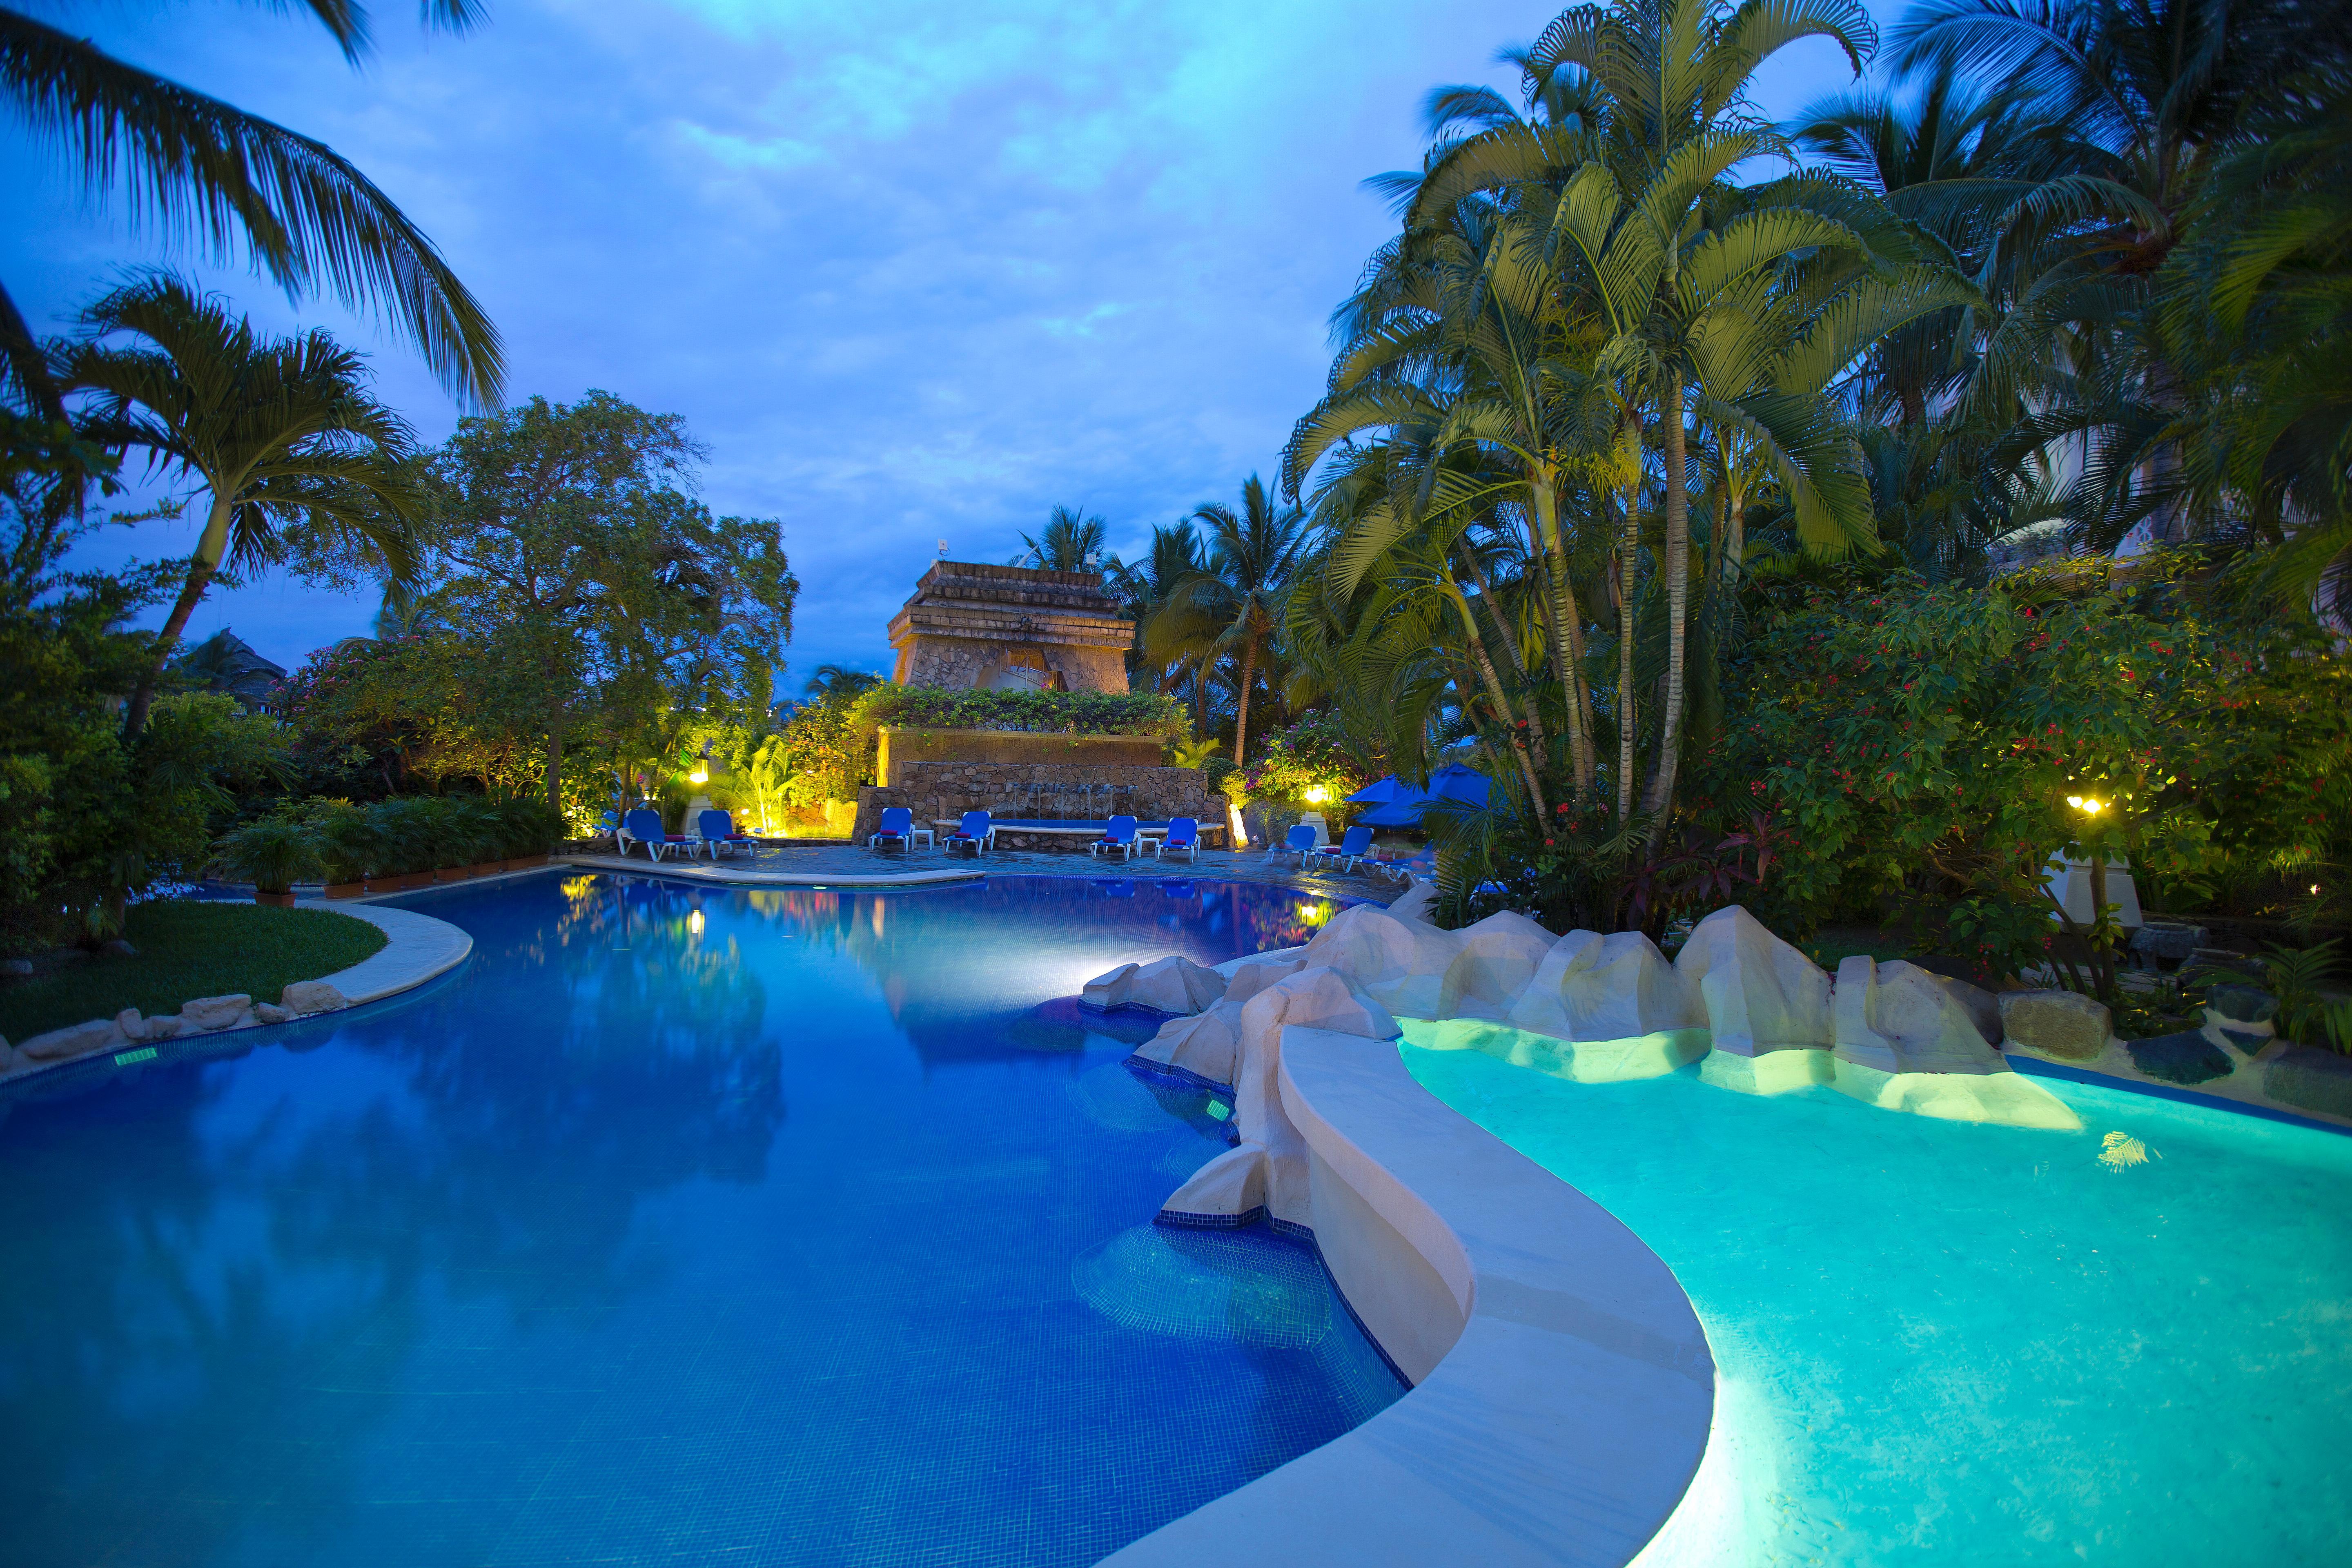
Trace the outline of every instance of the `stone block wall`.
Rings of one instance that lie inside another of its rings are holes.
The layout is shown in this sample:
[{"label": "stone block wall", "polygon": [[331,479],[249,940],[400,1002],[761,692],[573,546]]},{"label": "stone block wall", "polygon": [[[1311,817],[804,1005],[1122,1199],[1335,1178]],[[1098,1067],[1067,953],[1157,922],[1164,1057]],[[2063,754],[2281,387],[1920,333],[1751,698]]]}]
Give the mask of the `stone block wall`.
[{"label": "stone block wall", "polygon": [[1124,773],[1139,768],[1157,772],[1164,745],[1156,736],[1076,735],[1061,732],[964,729],[919,729],[885,725],[878,730],[877,777],[884,786],[898,784],[901,768],[928,763],[1008,768],[1024,776],[1041,766],[1060,766],[1075,774],[1097,778],[1112,768]]},{"label": "stone block wall", "polygon": [[[1202,822],[1204,841],[1221,844],[1225,819],[1226,797],[1210,791],[1200,771],[1181,768],[919,762],[896,763],[893,785],[861,787],[853,835],[859,844],[875,830],[883,808],[898,805],[910,806],[919,826],[957,818],[967,810],[986,809],[998,818],[1100,819],[1120,812],[1149,821],[1190,815]],[[1035,847],[1083,847],[1083,840],[1041,836]]]}]

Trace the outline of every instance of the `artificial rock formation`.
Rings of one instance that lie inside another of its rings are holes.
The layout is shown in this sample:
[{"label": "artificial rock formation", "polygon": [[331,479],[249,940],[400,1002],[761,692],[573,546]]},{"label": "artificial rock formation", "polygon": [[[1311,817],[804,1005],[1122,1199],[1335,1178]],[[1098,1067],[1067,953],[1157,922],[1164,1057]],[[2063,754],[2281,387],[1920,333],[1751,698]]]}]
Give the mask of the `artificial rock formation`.
[{"label": "artificial rock formation", "polygon": [[1890,1073],[1993,1073],[2006,1070],[2006,1065],[1950,981],[1901,960],[1879,965],[1867,956],[1842,960],[1833,989],[1832,1010],[1837,1059]]},{"label": "artificial rock formation", "polygon": [[1222,1084],[1234,1083],[1239,1068],[1243,1006],[1262,991],[1306,967],[1304,958],[1294,952],[1256,956],[1221,966],[1214,973],[1223,987],[1221,998],[1198,1016],[1174,1018],[1134,1054],[1138,1058],[1186,1072]]},{"label": "artificial rock formation", "polygon": [[1144,963],[1128,963],[1087,982],[1080,997],[1085,1005],[1107,1009],[1126,1006],[1139,1006],[1169,1014],[1189,1016],[1213,1005],[1225,993],[1227,983],[1223,974],[1181,956],[1172,956]]},{"label": "artificial rock formation", "polygon": [[1698,988],[1715,1050],[1751,1058],[1781,1049],[1827,1049],[1834,1045],[1830,979],[1801,952],[1773,934],[1743,908],[1729,905],[1699,921],[1675,959],[1675,972]]},{"label": "artificial rock formation", "polygon": [[2112,1015],[2105,1004],[2073,992],[2051,989],[2002,994],[2000,999],[2000,1017],[2007,1038],[2026,1048],[2069,1060],[2094,1060],[2105,1052],[2112,1034]]},{"label": "artificial rock formation", "polygon": [[1450,933],[1427,921],[1428,891],[1418,887],[1386,910],[1362,905],[1341,911],[1306,946],[1220,964],[1224,994],[1199,1015],[1171,1020],[1135,1057],[1233,1087],[1239,1146],[1205,1164],[1162,1208],[1178,1223],[1233,1223],[1259,1211],[1302,1223],[1307,1214],[1305,1148],[1277,1093],[1284,1027],[1315,1027],[1384,1042],[1399,1035],[1396,1016],[1429,1022],[1414,1041],[1433,1049],[1476,1049],[1538,1070],[1591,1084],[1659,1076],[1696,1062],[1702,1082],[1743,1092],[1772,1094],[1826,1085],[1885,1110],[2024,1127],[2076,1128],[2079,1121],[2048,1090],[2011,1072],[1995,1047],[2002,1024],[1989,994],[1908,963],[1849,960],[1836,982],[1736,906],[1703,919],[1672,964],[1643,934],[1572,931],[1559,939],[1526,917],[1503,913]]},{"label": "artificial rock formation", "polygon": [[1638,931],[1601,934],[1578,930],[1559,940],[1507,1015],[1506,1021],[1523,1030],[1576,1042],[1616,1041],[1669,1031],[1705,1028],[1707,1017],[1696,988],[1672,966],[1646,934]]},{"label": "artificial rock formation", "polygon": [[1241,1008],[1238,1067],[1233,1079],[1237,1147],[1208,1163],[1167,1201],[1162,1212],[1175,1217],[1213,1221],[1242,1219],[1261,1207],[1275,1218],[1304,1224],[1309,1215],[1306,1144],[1281,1105],[1278,1085],[1282,1031],[1286,1026],[1309,1027],[1380,1041],[1393,1040],[1401,1031],[1388,1011],[1333,968],[1315,967],[1301,970],[1261,991]]}]

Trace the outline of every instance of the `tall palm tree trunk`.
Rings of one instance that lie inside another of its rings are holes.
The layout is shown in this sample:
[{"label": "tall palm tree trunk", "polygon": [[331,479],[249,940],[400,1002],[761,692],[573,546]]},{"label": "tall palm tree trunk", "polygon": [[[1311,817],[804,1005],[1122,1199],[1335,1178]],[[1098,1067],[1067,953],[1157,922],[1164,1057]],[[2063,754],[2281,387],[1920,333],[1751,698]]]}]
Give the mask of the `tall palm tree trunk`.
[{"label": "tall palm tree trunk", "polygon": [[1236,734],[1234,755],[1234,762],[1237,767],[1244,765],[1247,736],[1247,712],[1251,692],[1254,684],[1256,649],[1255,642],[1244,642],[1236,705]]},{"label": "tall palm tree trunk", "polygon": [[1619,674],[1617,698],[1619,738],[1617,767],[1617,816],[1621,824],[1630,817],[1633,806],[1638,716],[1634,679],[1635,602],[1639,533],[1639,470],[1624,490],[1624,515],[1619,562]]},{"label": "tall palm tree trunk", "polygon": [[1578,616],[1558,513],[1558,495],[1547,475],[1531,480],[1535,552],[1552,580],[1543,596],[1547,633],[1554,665],[1562,687],[1569,728],[1571,773],[1579,797],[1590,793],[1593,781],[1593,756],[1589,724],[1590,707],[1581,688]]},{"label": "tall palm tree trunk", "polygon": [[206,529],[190,560],[189,575],[158,637],[152,665],[142,674],[127,708],[122,731],[125,744],[135,742],[142,731],[162,674],[184,634],[194,610],[205,596],[226,550],[231,507],[216,500],[208,517]]},{"label": "tall palm tree trunk", "polygon": [[1669,381],[1664,399],[1665,502],[1664,562],[1668,606],[1668,661],[1657,763],[1644,807],[1652,816],[1648,838],[1654,850],[1661,841],[1676,784],[1687,683],[1686,631],[1688,614],[1688,505],[1685,468],[1686,455],[1683,385],[1678,375]]},{"label": "tall palm tree trunk", "polygon": [[1518,766],[1539,820],[1549,816],[1549,808],[1526,742],[1518,733],[1517,718],[1499,674],[1486,648],[1465,597],[1456,591],[1448,595],[1463,622],[1466,641]]}]

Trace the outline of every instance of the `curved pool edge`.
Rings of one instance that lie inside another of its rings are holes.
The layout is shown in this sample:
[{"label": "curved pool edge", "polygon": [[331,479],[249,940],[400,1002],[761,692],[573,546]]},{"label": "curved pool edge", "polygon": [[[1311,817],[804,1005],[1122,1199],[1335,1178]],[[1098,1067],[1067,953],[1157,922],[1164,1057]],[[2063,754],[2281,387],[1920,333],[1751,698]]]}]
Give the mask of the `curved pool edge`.
[{"label": "curved pool edge", "polygon": [[1325,1561],[1355,1563],[1626,1564],[1641,1552],[1679,1505],[1706,1450],[1715,1402],[1715,1362],[1695,1310],[1665,1263],[1599,1205],[1444,1104],[1413,1079],[1394,1043],[1289,1026],[1283,1031],[1279,1085],[1286,1110],[1307,1143],[1315,1239],[1352,1310],[1416,1387],[1366,1424],[1148,1535],[1104,1561],[1107,1568]]},{"label": "curved pool edge", "polygon": [[573,854],[555,857],[552,863],[575,869],[658,876],[709,886],[744,888],[805,888],[857,889],[912,886],[985,879],[991,868],[976,861],[971,868],[888,873],[828,873],[793,871],[762,871],[715,863],[706,866],[691,862],[634,860],[613,855]]},{"label": "curved pool edge", "polygon": [[470,955],[474,943],[471,935],[453,923],[415,910],[381,904],[304,899],[297,901],[297,908],[322,910],[367,921],[385,932],[387,945],[360,963],[319,978],[341,993],[354,1005],[375,1001],[415,988],[458,966]]},{"label": "curved pool edge", "polygon": [[[340,991],[353,1007],[410,991],[459,966],[472,953],[472,935],[450,922],[413,910],[373,903],[308,898],[296,900],[295,908],[320,910],[365,921],[385,932],[386,945],[355,965],[316,978]],[[32,1063],[0,1073],[0,1084],[13,1085],[44,1076],[58,1069],[86,1066],[110,1054],[103,1048],[58,1059]],[[257,1020],[205,1033],[172,1037],[176,1040],[206,1040],[252,1030],[286,1026]],[[332,1012],[304,1016],[308,1019],[332,1016]],[[136,1048],[137,1042],[122,1041],[122,1045]]]}]

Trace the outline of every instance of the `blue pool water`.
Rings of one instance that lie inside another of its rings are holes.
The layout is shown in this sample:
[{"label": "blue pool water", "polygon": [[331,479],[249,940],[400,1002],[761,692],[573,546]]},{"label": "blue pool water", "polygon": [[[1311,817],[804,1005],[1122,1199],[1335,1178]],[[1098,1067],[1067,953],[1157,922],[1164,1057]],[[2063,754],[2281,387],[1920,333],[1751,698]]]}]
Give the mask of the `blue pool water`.
[{"label": "blue pool water", "polygon": [[1970,1125],[1881,1110],[1824,1087],[1764,1100],[1703,1084],[1696,1070],[1631,1083],[1580,1085],[1472,1051],[1408,1046],[1407,1065],[1431,1091],[1607,1206],[1671,1265],[1704,1321],[1721,1372],[1715,1439],[1693,1494],[1643,1566],[1770,1564],[2340,1564],[2352,1562],[2352,1521],[2341,1479],[2352,1436],[2352,1137],[2111,1089],[2038,1078],[2084,1121],[2080,1133]]},{"label": "blue pool water", "polygon": [[1174,1232],[1149,1223],[1165,1195],[1226,1142],[1207,1094],[1132,1074],[1121,1060],[1153,1020],[1082,1016],[1069,997],[1113,963],[1175,951],[1209,962],[1299,939],[1331,906],[1277,888],[1022,877],[882,894],[690,889],[636,878],[553,876],[405,900],[473,932],[471,963],[423,992],[344,1017],[226,1037],[126,1070],[76,1067],[0,1097],[0,1563],[57,1564],[1085,1563],[1349,1428],[1402,1392],[1304,1247],[1264,1231]]}]

